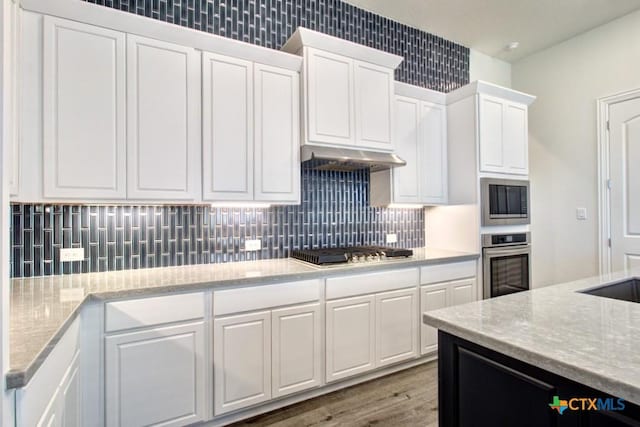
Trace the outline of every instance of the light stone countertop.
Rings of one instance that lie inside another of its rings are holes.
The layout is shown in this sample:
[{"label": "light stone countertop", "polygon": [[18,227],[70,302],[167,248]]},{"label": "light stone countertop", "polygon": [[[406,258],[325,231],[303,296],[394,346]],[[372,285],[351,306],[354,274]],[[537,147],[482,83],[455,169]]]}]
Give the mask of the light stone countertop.
[{"label": "light stone countertop", "polygon": [[260,285],[305,279],[441,263],[477,259],[479,254],[443,250],[434,248],[416,248],[413,257],[374,263],[350,264],[342,266],[318,267],[292,259],[278,259],[146,269],[40,277],[11,280],[10,347],[10,370],[7,375],[7,388],[16,388],[25,386],[78,314],[82,305],[90,299],[104,301],[174,293],[226,288],[236,286]]},{"label": "light stone countertop", "polygon": [[423,322],[453,335],[612,395],[640,405],[640,304],[575,292],[634,277],[640,277],[640,270],[631,270],[542,288],[462,305],[423,313]]}]

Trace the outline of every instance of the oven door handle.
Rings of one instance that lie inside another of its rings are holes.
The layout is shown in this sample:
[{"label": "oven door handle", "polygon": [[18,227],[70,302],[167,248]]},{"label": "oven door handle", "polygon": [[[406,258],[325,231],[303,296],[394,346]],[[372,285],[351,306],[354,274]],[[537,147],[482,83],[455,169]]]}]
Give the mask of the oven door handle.
[{"label": "oven door handle", "polygon": [[485,248],[485,255],[490,256],[505,256],[523,254],[529,254],[531,250],[529,245],[523,245],[516,248],[501,249],[493,248]]}]

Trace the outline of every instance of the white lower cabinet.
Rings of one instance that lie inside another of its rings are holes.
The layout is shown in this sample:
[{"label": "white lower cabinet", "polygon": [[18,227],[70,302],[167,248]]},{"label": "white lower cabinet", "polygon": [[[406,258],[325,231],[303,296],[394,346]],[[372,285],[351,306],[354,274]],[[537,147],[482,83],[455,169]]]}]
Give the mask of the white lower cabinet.
[{"label": "white lower cabinet", "polygon": [[105,337],[105,356],[106,426],[180,426],[205,420],[205,329],[203,320],[181,324],[156,327],[113,335]]},{"label": "white lower cabinet", "polygon": [[321,385],[321,342],[320,303],[312,303],[243,314],[221,317],[214,319],[214,414],[219,415]]},{"label": "white lower cabinet", "polygon": [[55,426],[68,427],[81,427],[82,402],[81,396],[79,352],[77,352],[71,364],[67,370],[59,387],[54,394],[45,411],[37,423],[37,427],[51,427]]},{"label": "white lower cabinet", "polygon": [[418,289],[411,289],[387,292],[376,295],[376,362],[377,366],[383,366],[413,358],[418,355],[418,316],[416,316],[418,295]]}]

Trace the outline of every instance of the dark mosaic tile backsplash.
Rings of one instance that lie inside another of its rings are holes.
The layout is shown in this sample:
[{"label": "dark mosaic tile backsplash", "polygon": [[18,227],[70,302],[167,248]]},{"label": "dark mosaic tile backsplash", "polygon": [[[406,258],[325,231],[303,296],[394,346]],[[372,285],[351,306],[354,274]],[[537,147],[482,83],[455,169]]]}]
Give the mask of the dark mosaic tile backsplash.
[{"label": "dark mosaic tile backsplash", "polygon": [[445,92],[469,83],[469,49],[463,46],[417,29],[407,26],[338,0],[84,0],[86,1],[175,24],[279,50],[297,27],[301,26],[405,57],[396,74],[396,80]]},{"label": "dark mosaic tile backsplash", "polygon": [[[424,245],[424,215],[422,209],[392,209],[369,207],[369,171],[345,172],[316,171],[302,168],[302,204],[297,206],[276,206],[268,208],[212,208],[208,206],[92,206],[15,204],[11,206],[11,269],[13,277],[21,277],[171,266],[287,257],[291,249],[347,246],[362,244],[384,244],[386,233],[398,233],[398,247],[418,247]],[[60,263],[59,252],[61,247],[84,247],[85,257],[83,262]],[[255,252],[244,252],[244,239],[262,239],[263,250]]]}]

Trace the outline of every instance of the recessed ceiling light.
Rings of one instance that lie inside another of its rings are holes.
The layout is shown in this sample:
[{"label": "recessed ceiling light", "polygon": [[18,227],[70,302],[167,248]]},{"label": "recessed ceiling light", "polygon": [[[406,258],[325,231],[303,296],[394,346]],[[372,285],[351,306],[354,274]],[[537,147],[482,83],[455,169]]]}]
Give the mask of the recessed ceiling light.
[{"label": "recessed ceiling light", "polygon": [[515,41],[508,43],[507,46],[504,48],[508,51],[512,51],[518,48],[519,46],[519,42]]}]

